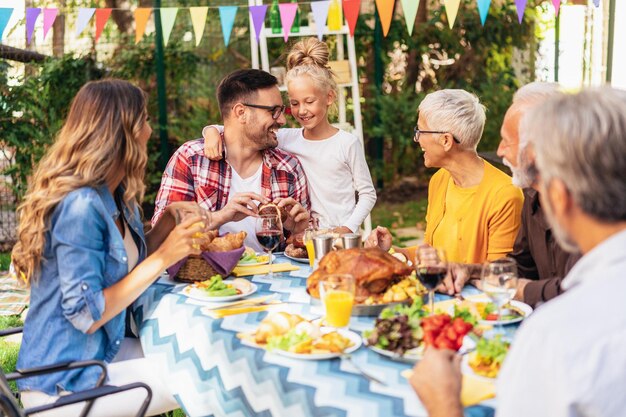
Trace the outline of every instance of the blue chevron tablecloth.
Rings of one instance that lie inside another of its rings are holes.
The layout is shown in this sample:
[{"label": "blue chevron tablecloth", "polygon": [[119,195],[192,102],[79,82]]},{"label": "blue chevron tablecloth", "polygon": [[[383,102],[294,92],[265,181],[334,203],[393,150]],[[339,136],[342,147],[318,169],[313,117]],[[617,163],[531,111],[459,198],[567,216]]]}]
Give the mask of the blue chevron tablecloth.
[{"label": "blue chevron tablecloth", "polygon": [[[274,416],[281,417],[338,416],[361,417],[427,416],[416,395],[400,372],[411,366],[389,360],[363,347],[352,354],[353,361],[387,383],[387,386],[371,383],[357,372],[350,363],[339,359],[319,361],[307,361],[288,358],[259,349],[243,345],[235,335],[239,332],[254,331],[267,312],[236,315],[217,320],[203,315],[200,310],[203,304],[179,294],[181,287],[161,279],[148,289],[134,304],[133,313],[140,330],[140,338],[145,355],[167,363],[170,377],[168,383],[176,399],[188,416]],[[305,289],[306,279],[311,272],[307,264],[298,271],[278,274],[271,280],[264,275],[254,276],[251,280],[259,287],[256,295],[276,293],[284,303],[279,308],[308,317],[319,316],[318,307],[311,306]],[[492,416],[491,402],[486,405],[466,408],[466,416]],[[351,330],[361,331],[372,326],[374,318],[353,318],[350,325]],[[290,262],[285,258],[279,257],[276,262]]]}]

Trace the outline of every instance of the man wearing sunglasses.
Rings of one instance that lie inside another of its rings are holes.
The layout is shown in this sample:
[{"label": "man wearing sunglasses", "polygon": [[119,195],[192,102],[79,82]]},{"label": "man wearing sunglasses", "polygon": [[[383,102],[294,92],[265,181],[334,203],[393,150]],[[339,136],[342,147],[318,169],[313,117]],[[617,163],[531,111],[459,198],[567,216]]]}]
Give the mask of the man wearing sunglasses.
[{"label": "man wearing sunglasses", "polygon": [[226,76],[220,83],[217,90],[217,98],[224,124],[223,140],[224,146],[224,159],[212,161],[204,156],[204,138],[190,141],[181,146],[171,158],[164,172],[155,207],[154,222],[160,217],[167,206],[175,201],[195,200],[204,208],[213,212],[211,224],[220,228],[220,233],[247,231],[246,245],[258,251],[263,251],[255,236],[255,220],[258,203],[276,202],[278,206],[287,210],[288,215],[283,224],[285,234],[296,233],[306,228],[309,217],[310,202],[306,178],[300,162],[294,156],[275,148],[278,144],[276,132],[286,121],[284,114],[285,108],[276,78],[267,72],[253,69],[236,71]]}]

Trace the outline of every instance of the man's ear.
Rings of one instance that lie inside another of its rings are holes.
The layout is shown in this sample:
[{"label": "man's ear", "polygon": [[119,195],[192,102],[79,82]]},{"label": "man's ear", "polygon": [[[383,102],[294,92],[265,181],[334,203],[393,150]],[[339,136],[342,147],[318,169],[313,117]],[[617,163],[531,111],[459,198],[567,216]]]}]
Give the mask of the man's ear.
[{"label": "man's ear", "polygon": [[547,196],[552,207],[555,215],[558,219],[565,219],[571,215],[574,208],[574,201],[570,192],[567,188],[565,184],[561,179],[556,178],[551,180],[547,188]]},{"label": "man's ear", "polygon": [[236,103],[233,107],[231,112],[231,116],[235,118],[241,123],[246,123],[247,117],[246,107],[241,103]]}]

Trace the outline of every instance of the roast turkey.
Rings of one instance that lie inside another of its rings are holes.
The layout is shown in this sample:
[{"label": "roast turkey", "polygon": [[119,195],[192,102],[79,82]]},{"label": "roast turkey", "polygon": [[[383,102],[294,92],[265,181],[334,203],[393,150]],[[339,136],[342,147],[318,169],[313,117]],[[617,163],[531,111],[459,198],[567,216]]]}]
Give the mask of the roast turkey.
[{"label": "roast turkey", "polygon": [[346,273],[354,276],[356,283],[355,303],[361,303],[370,296],[383,293],[392,285],[411,273],[411,267],[379,248],[355,248],[330,252],[321,259],[318,269],[311,274],[307,281],[307,291],[312,297],[320,298],[318,284],[324,275],[335,273]]}]

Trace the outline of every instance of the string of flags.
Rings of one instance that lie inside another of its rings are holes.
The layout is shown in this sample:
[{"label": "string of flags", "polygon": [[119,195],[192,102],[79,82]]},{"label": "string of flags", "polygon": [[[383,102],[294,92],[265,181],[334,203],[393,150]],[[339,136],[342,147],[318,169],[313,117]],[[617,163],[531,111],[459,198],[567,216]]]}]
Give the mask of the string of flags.
[{"label": "string of flags", "polygon": [[[209,8],[218,8],[224,44],[228,46],[237,13],[239,8],[248,8],[249,13],[258,42],[270,5],[255,5],[257,6],[171,7],[156,8],[140,7],[133,11],[135,22],[135,43],[140,42],[144,35],[150,16],[154,13],[160,13],[163,42],[167,45],[180,9],[187,9],[192,23],[196,46],[200,44],[207,21]],[[326,32],[328,20],[328,29],[333,29],[329,12],[340,14],[333,19],[343,25],[342,10],[351,35],[353,37],[360,10],[361,0],[323,0],[297,3],[274,3],[271,7],[277,7],[280,17],[278,33],[282,27],[285,42],[287,42],[300,6],[304,4],[310,4],[318,36],[320,40]],[[78,8],[76,18],[75,32],[78,37],[85,31],[93,19],[95,23],[95,43],[98,41],[112,12],[113,8]],[[27,43],[30,44],[39,16],[43,16],[43,38],[44,40],[59,14],[59,9],[51,7],[44,8],[25,8],[25,20]],[[392,19],[396,0],[375,0],[376,8],[381,21],[384,37],[388,34]],[[412,34],[420,0],[401,0],[408,32]],[[443,0],[450,29],[454,26],[461,0]],[[0,42],[2,39],[15,8],[0,8]],[[481,23],[484,25],[487,18],[491,0],[476,0]],[[527,0],[514,0],[520,25],[527,5]],[[561,0],[551,0],[557,17],[560,9]],[[600,0],[593,0],[595,7],[599,7]]]}]

